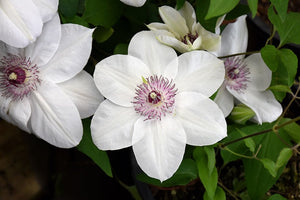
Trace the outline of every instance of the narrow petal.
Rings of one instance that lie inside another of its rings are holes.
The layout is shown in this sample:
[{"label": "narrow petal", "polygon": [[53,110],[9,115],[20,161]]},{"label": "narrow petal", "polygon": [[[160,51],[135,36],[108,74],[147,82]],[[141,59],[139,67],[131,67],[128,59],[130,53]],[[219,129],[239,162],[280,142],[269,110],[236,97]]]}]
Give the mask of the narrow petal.
[{"label": "narrow petal", "polygon": [[128,5],[136,7],[140,7],[144,5],[146,1],[147,0],[122,0],[120,1]]},{"label": "narrow petal", "polygon": [[80,114],[81,119],[82,118],[86,118],[94,114],[100,103],[100,102],[104,100],[103,96],[101,95],[96,87],[92,77],[91,75],[84,71],[82,71],[73,78],[65,82],[58,84],[58,85],[71,99],[75,104]]},{"label": "narrow petal", "polygon": [[219,52],[216,54],[219,56],[223,56],[244,52],[246,51],[248,42],[248,32],[246,22],[246,15],[243,15],[236,20],[236,22],[227,25],[225,29],[223,31],[221,35],[222,36],[221,43],[221,48]]},{"label": "narrow petal", "polygon": [[198,23],[197,23],[193,29],[196,30],[200,37],[202,37],[201,49],[203,49],[212,52],[217,52],[221,47],[221,36],[217,34],[211,33],[213,32],[208,31]]},{"label": "narrow petal", "polygon": [[248,87],[253,89],[254,90],[263,91],[267,89],[270,85],[272,78],[272,72],[264,62],[262,58],[260,53],[259,53],[248,56],[247,58],[244,59],[244,60],[246,64],[249,69],[250,73],[249,77],[250,79],[247,85],[248,85]]},{"label": "narrow petal", "polygon": [[130,108],[119,106],[115,104],[108,100],[106,100],[101,103],[94,116],[92,120],[91,127],[91,132],[93,141],[98,148],[102,150],[115,150],[124,148],[128,147],[132,145],[132,139],[134,128],[134,124],[140,116],[136,113],[133,107]]},{"label": "narrow petal", "polygon": [[40,67],[48,63],[55,53],[56,52],[60,42],[61,36],[61,27],[60,20],[58,14],[56,14],[53,18],[52,20],[45,24],[44,25],[42,34],[38,38],[36,42],[26,47],[25,52],[25,56],[30,58],[32,62],[32,63],[36,64]]},{"label": "narrow petal", "polygon": [[159,13],[163,21],[168,27],[171,32],[178,38],[182,38],[184,36],[189,33],[189,29],[187,26],[186,20],[184,18],[177,10],[169,6],[161,6],[159,9]]},{"label": "narrow petal", "polygon": [[219,35],[220,33],[220,27],[224,20],[226,16],[226,14],[224,14],[224,15],[219,17],[217,20],[215,29],[215,33]]},{"label": "narrow petal", "polygon": [[[162,30],[170,32],[169,31],[169,30],[167,25],[162,23],[154,22],[155,23],[151,23],[148,25],[147,26],[149,29],[154,31],[155,30]],[[169,33],[173,35],[171,32]]]},{"label": "narrow petal", "polygon": [[176,65],[172,68],[167,67],[169,63],[174,62],[175,59],[177,59],[177,55],[175,51],[171,48],[164,45],[157,41],[155,37],[155,33],[148,31],[141,31],[134,36],[131,40],[128,49],[128,54],[132,56],[136,57],[142,60],[150,69],[152,74],[167,76],[168,77],[176,75],[177,71]]},{"label": "narrow petal", "polygon": [[183,53],[187,52],[191,50],[189,47],[189,46],[178,40],[174,37],[162,34],[158,35],[157,36],[157,40],[163,44],[164,44],[173,48],[178,51],[178,52]]},{"label": "narrow petal", "polygon": [[163,181],[171,177],[175,172],[178,168],[183,158],[185,147],[186,138],[185,133],[180,123],[173,119],[169,116],[165,116],[162,120],[152,120],[144,121],[142,117],[135,123],[134,129],[133,140],[135,140],[135,137],[140,137],[141,132],[143,132],[144,136],[140,141],[133,145],[133,150],[138,163],[142,170],[149,176]]},{"label": "narrow petal", "polygon": [[99,90],[106,98],[119,105],[129,107],[133,107],[132,102],[135,95],[136,97],[135,90],[139,84],[143,83],[142,77],[147,78],[150,74],[148,67],[140,60],[134,57],[127,55],[113,55],[99,62],[96,66],[94,74],[94,78],[96,85]]},{"label": "narrow petal", "polygon": [[210,96],[217,91],[218,88],[220,87],[224,80],[225,74],[225,70],[224,66],[223,61],[219,59],[213,55],[207,52],[203,51],[193,51],[180,55],[178,59],[179,61],[178,73],[175,80],[176,86],[179,91],[190,91],[199,92],[206,96]]},{"label": "narrow petal", "polygon": [[9,1],[1,1],[0,4],[0,36],[1,40],[10,45],[19,48],[23,48],[30,43],[35,41],[40,34],[42,30],[43,23],[39,12],[37,8],[31,0],[21,0],[23,1],[15,0],[11,0]]},{"label": "narrow petal", "polygon": [[191,4],[187,1],[185,1],[185,2],[181,9],[178,10],[178,12],[182,15],[185,20],[189,30],[191,31],[193,26],[196,22],[196,16],[195,11]]},{"label": "narrow petal", "polygon": [[176,114],[175,116],[182,125],[185,131],[187,138],[187,144],[199,146],[210,145],[215,143],[226,137],[227,129],[225,118],[222,112],[215,102],[204,96],[198,93],[190,92],[181,92],[176,97]]},{"label": "narrow petal", "polygon": [[92,34],[94,29],[89,29],[85,27],[79,25],[73,24],[63,24],[61,27],[61,38],[60,43],[55,55],[52,58],[43,68],[43,73],[47,78],[53,82],[57,83],[65,81],[73,77],[77,74],[83,69],[87,62],[89,58],[91,52],[92,44]]},{"label": "narrow petal", "polygon": [[30,133],[30,129],[28,127],[28,122],[31,114],[31,110],[29,102],[26,98],[21,101],[12,101],[4,97],[0,96],[0,117],[4,119],[10,123],[16,126],[25,131]]},{"label": "narrow petal", "polygon": [[256,120],[260,125],[264,122],[272,122],[276,120],[281,114],[282,112],[282,108],[280,104],[275,98],[272,92],[270,91],[265,91],[261,92],[261,91],[246,90],[242,92],[237,92],[234,90],[229,89],[231,88],[227,88],[229,92],[235,96],[238,100],[249,107],[255,112],[256,116]]},{"label": "narrow petal", "polygon": [[222,111],[225,117],[227,117],[230,113],[232,110],[234,106],[234,99],[232,95],[228,92],[225,85],[223,84],[220,89],[219,89],[217,94],[214,100],[219,107]]},{"label": "narrow petal", "polygon": [[79,113],[74,103],[70,99],[59,87],[54,84],[49,82],[43,81],[41,85],[38,90],[32,93],[31,102],[30,100],[32,111],[31,122],[31,126],[35,134],[42,139],[55,146],[63,148],[70,148],[76,146],[80,142],[83,133],[83,129]]},{"label": "narrow petal", "polygon": [[58,0],[32,0],[37,7],[40,12],[40,14],[44,23],[50,20],[54,15],[57,11],[58,7]]}]

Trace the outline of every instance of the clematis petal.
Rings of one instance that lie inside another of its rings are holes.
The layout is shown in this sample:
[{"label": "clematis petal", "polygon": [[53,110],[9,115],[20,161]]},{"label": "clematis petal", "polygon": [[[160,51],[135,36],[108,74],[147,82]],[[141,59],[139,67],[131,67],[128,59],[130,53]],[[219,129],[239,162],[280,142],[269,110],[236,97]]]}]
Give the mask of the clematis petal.
[{"label": "clematis petal", "polygon": [[104,99],[102,95],[101,95],[96,87],[92,77],[91,75],[84,71],[82,71],[73,78],[65,82],[59,83],[58,85],[71,99],[75,104],[80,114],[81,119],[82,118],[86,118],[94,114],[101,101],[105,100]]},{"label": "clematis petal", "polygon": [[176,117],[181,123],[186,133],[187,139],[187,144],[201,146],[206,145],[210,145],[215,143],[226,137],[227,129],[226,121],[222,112],[215,102],[204,96],[198,93],[190,92],[181,92],[176,97]]},{"label": "clematis petal", "polygon": [[183,17],[186,21],[186,23],[188,27],[189,30],[192,31],[193,25],[194,24],[196,23],[196,16],[195,11],[191,4],[187,1],[186,1],[182,7],[182,8],[178,10],[178,11]]},{"label": "clematis petal", "polygon": [[221,35],[222,36],[221,43],[221,48],[218,52],[217,55],[219,56],[223,56],[244,52],[246,51],[248,42],[248,32],[246,22],[246,15],[240,16],[242,17],[237,18],[236,22],[227,25],[226,27],[223,31]]},{"label": "clematis petal", "polygon": [[226,14],[224,14],[224,15],[219,17],[217,20],[215,29],[215,33],[219,35],[220,33],[220,27],[222,24],[226,16]]},{"label": "clematis petal", "polygon": [[122,2],[128,5],[136,7],[140,7],[144,5],[146,1],[147,0],[119,0]]},{"label": "clematis petal", "polygon": [[50,20],[54,15],[57,11],[58,7],[58,0],[32,0],[37,7],[40,12],[40,14],[44,23]]},{"label": "clematis petal", "polygon": [[219,106],[223,113],[226,118],[230,113],[232,110],[234,106],[234,99],[232,95],[228,92],[225,85],[223,84],[218,91],[218,92],[214,100],[214,101]]},{"label": "clematis petal", "polygon": [[248,87],[254,90],[262,91],[267,89],[270,85],[272,78],[272,72],[264,62],[262,58],[260,53],[255,54],[251,55],[244,59],[244,61],[246,64],[250,72],[249,78]]},{"label": "clematis petal", "polygon": [[179,91],[190,91],[199,92],[206,96],[211,96],[220,87],[224,80],[225,74],[225,70],[224,66],[223,61],[219,59],[213,55],[207,52],[203,51],[193,51],[180,55],[178,58],[179,62],[178,73],[175,79],[176,86]]},{"label": "clematis petal", "polygon": [[227,87],[228,91],[241,102],[249,107],[255,112],[256,116],[256,120],[260,125],[264,122],[272,122],[276,120],[281,114],[282,112],[282,108],[280,104],[275,98],[272,92],[270,91],[261,91],[245,90],[242,92],[238,92]]},{"label": "clematis petal", "polygon": [[94,77],[95,83],[100,92],[108,99],[117,104],[122,106],[131,107],[133,106],[132,102],[135,95],[135,90],[137,86],[143,83],[142,77],[147,78],[150,74],[148,67],[140,60],[132,56],[126,55],[114,55],[100,61],[97,65],[95,70]]},{"label": "clematis petal", "polygon": [[35,41],[40,34],[42,30],[43,23],[41,19],[40,14],[37,8],[31,0],[21,0],[23,1],[15,0],[8,1],[0,1],[0,8],[0,40],[1,40],[10,45],[19,48],[23,48],[30,43]]},{"label": "clematis petal", "polygon": [[133,150],[138,163],[142,170],[149,176],[163,181],[171,177],[175,172],[178,168],[183,158],[184,153],[185,149],[186,138],[185,133],[180,123],[179,123],[170,116],[165,116],[161,121],[157,120],[151,120],[145,121],[142,117],[135,123],[133,137],[133,141],[136,137],[140,138],[141,132],[144,132],[144,137],[138,142],[133,145]]},{"label": "clematis petal", "polygon": [[[189,46],[178,40],[174,37],[164,34],[160,34],[158,33],[157,37],[156,37],[158,41],[162,43],[163,44],[164,44],[173,48],[179,52],[184,53],[189,51],[192,50]],[[160,32],[162,32],[161,30]]]},{"label": "clematis petal", "polygon": [[61,38],[59,46],[55,54],[49,62],[43,67],[41,72],[50,80],[56,83],[63,82],[73,77],[77,74],[83,69],[87,62],[89,58],[92,46],[92,34],[94,29],[89,29],[85,27],[79,25],[71,24],[63,24],[61,27]]},{"label": "clematis petal", "polygon": [[51,144],[58,147],[65,148],[70,148],[76,146],[80,142],[83,133],[83,129],[79,113],[75,105],[65,93],[57,86],[51,82],[43,81],[41,85],[38,90],[33,92],[30,100],[32,111],[31,120],[31,126],[34,133],[39,137]]},{"label": "clematis petal", "polygon": [[57,50],[61,37],[61,27],[60,20],[58,14],[56,14],[53,18],[52,20],[45,24],[44,23],[43,32],[38,38],[36,42],[29,45],[25,50],[25,56],[30,58],[32,62],[36,64],[40,67],[44,65],[49,62],[49,61],[53,56]]},{"label": "clematis petal", "polygon": [[208,31],[203,27],[199,24],[201,23],[196,23],[194,28],[192,29],[197,30],[196,32],[202,37],[202,41],[201,45],[202,45],[201,49],[208,50],[206,51],[214,52],[218,51],[221,47],[221,36],[217,34],[211,33],[213,32]]},{"label": "clematis petal", "polygon": [[136,57],[142,60],[150,69],[152,74],[162,75],[164,76],[171,77],[175,76],[177,72],[177,66],[172,67],[168,67],[168,64],[172,62],[177,59],[177,55],[175,51],[171,48],[159,43],[155,37],[155,33],[148,31],[142,31],[134,35],[130,42],[128,49],[128,54],[132,56]]},{"label": "clematis petal", "polygon": [[4,119],[14,125],[27,132],[30,132],[30,129],[28,127],[28,122],[31,114],[31,110],[30,105],[28,99],[25,98],[20,101],[12,101],[1,96],[0,97],[0,117]]},{"label": "clematis petal", "polygon": [[155,31],[156,30],[163,30],[168,32],[168,34],[170,34],[174,36],[175,37],[173,34],[174,33],[169,32],[168,26],[167,25],[162,23],[154,22],[155,23],[151,23],[146,26],[151,30]]},{"label": "clematis petal", "polygon": [[182,38],[184,36],[189,33],[189,29],[188,29],[186,21],[182,15],[175,9],[169,6],[163,6],[159,7],[159,13],[163,21],[168,27],[171,32],[178,38]]},{"label": "clematis petal", "polygon": [[[93,141],[98,148],[102,150],[114,150],[123,148],[128,147],[132,145],[132,139],[135,121],[140,117],[135,111],[134,108],[130,108],[119,106],[115,104],[108,100],[106,100],[101,103],[94,116],[91,123],[91,133]],[[142,131],[139,133],[142,134]]]}]

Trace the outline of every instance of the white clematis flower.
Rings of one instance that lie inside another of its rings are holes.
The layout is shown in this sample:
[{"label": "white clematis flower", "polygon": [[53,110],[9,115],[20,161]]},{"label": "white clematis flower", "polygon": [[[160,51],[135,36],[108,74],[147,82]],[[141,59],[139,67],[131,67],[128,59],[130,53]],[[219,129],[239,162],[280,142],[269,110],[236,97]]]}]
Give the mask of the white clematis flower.
[{"label": "white clematis flower", "polygon": [[37,37],[41,34],[42,30],[43,24],[51,19],[55,14],[57,10],[58,6],[58,0],[1,0],[0,3],[0,40],[6,43],[11,46],[19,48],[23,48],[29,44],[35,41]]},{"label": "white clematis flower", "polygon": [[146,1],[147,0],[119,0],[125,4],[136,7],[140,7],[144,5]]},{"label": "white clematis flower", "polygon": [[[225,116],[228,116],[234,106],[234,98],[246,105],[254,111],[256,115],[255,115],[254,120],[260,124],[263,122],[271,122],[276,120],[282,112],[282,108],[279,102],[275,98],[272,92],[267,89],[271,83],[272,75],[271,71],[264,62],[259,53],[256,53],[245,58],[242,56],[229,57],[224,60],[226,75],[225,81],[219,90],[215,100],[222,110]],[[248,32],[246,22],[246,17],[245,15],[238,18],[237,21],[227,26],[222,33],[222,42],[220,51],[218,52],[218,56],[224,56],[239,53],[246,52],[248,40]]]},{"label": "white clematis flower", "polygon": [[92,115],[98,106],[102,97],[99,93],[93,81],[92,76],[82,70],[88,60],[91,50],[93,30],[78,25],[70,24],[61,25],[57,14],[49,22],[45,24],[42,33],[36,42],[23,49],[11,47],[3,43],[0,43],[0,117],[28,132],[31,132],[49,143],[58,147],[67,148],[75,146],[80,142],[83,132],[81,119]]},{"label": "white clematis flower", "polygon": [[223,113],[209,97],[219,88],[223,81],[225,72],[223,62],[210,53],[203,51],[195,51],[183,54],[179,58],[173,49],[162,44],[157,41],[153,32],[145,31],[136,34],[130,42],[127,55],[113,55],[103,60],[96,65],[94,76],[96,86],[107,99],[101,103],[94,116],[91,125],[92,139],[98,148],[104,150],[114,150],[132,146],[136,158],[139,165],[146,174],[162,181],[171,177],[178,168],[183,158],[186,144],[201,146],[214,144],[226,136],[226,123]]},{"label": "white clematis flower", "polygon": [[[178,10],[168,6],[163,6],[159,8],[159,13],[164,23],[152,23],[148,25],[148,28],[156,33],[156,37],[161,43],[165,44],[174,48],[178,51],[182,53],[194,50],[200,50],[198,49],[206,50],[214,52],[219,50],[221,42],[221,36],[208,31],[202,27],[200,23],[196,21],[196,15],[194,9],[189,2],[186,1],[182,8]],[[224,18],[219,18],[221,19],[217,22],[216,33],[220,32],[219,31],[219,27]]]}]

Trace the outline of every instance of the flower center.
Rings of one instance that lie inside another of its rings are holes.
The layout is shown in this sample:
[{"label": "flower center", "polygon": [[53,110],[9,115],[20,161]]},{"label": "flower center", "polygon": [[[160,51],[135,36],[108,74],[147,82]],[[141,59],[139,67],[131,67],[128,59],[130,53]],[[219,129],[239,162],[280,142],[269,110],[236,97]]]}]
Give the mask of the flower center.
[{"label": "flower center", "polygon": [[244,64],[243,60],[238,57],[229,57],[231,58],[226,58],[224,62],[226,72],[226,76],[225,81],[226,85],[228,86],[232,89],[236,90],[237,92],[241,92],[247,88],[247,82],[249,82],[249,77],[250,73],[249,69],[245,63]]},{"label": "flower center", "polygon": [[0,92],[3,97],[10,98],[14,101],[21,100],[26,96],[28,96],[32,91],[36,90],[38,84],[40,83],[38,67],[36,65],[32,64],[29,58],[28,59],[24,57],[13,55],[9,55],[6,57],[4,56],[0,61]]},{"label": "flower center", "polygon": [[199,36],[197,32],[195,34],[189,33],[183,37],[181,41],[185,44],[187,45],[191,44],[195,43],[194,42],[198,37]]},{"label": "flower center", "polygon": [[137,86],[136,93],[136,97],[135,95],[133,103],[134,105],[135,111],[141,115],[147,118],[144,120],[157,119],[161,120],[161,117],[168,113],[172,113],[173,111],[175,101],[175,97],[177,90],[174,83],[166,78],[161,76],[159,77],[155,75],[148,78],[144,79],[142,84]]}]

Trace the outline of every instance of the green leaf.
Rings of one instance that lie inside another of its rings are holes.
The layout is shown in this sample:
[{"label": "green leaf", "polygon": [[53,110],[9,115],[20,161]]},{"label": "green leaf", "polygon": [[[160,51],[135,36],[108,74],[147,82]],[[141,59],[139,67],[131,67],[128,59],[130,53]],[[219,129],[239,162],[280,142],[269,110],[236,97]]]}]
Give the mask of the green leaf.
[{"label": "green leaf", "polygon": [[59,0],[59,4],[58,9],[59,13],[60,13],[64,16],[68,18],[72,18],[76,15],[79,3],[79,0]]},{"label": "green leaf", "polygon": [[89,119],[85,119],[84,121],[83,119],[84,132],[83,137],[80,143],[77,147],[78,150],[85,154],[93,160],[107,175],[111,177],[113,176],[112,174],[110,162],[108,156],[106,152],[104,151],[99,150],[94,144],[91,137],[90,126],[91,120]]},{"label": "green leaf", "polygon": [[215,31],[216,23],[218,19],[218,17],[215,17],[211,19],[205,19],[206,15],[206,14],[208,11],[210,3],[210,0],[196,0],[196,14],[197,18],[200,23],[205,29],[214,33]]},{"label": "green leaf", "polygon": [[124,6],[119,0],[86,0],[86,8],[83,17],[86,21],[94,25],[95,26],[103,26],[107,28],[111,27],[118,21],[121,16],[123,12]]},{"label": "green leaf", "polygon": [[93,36],[94,40],[98,42],[99,43],[105,42],[108,38],[109,39],[112,34],[113,34],[114,30],[113,28],[97,27],[98,28],[94,31]]},{"label": "green leaf", "polygon": [[287,199],[278,194],[275,194],[273,195],[266,200],[287,200]]},{"label": "green leaf", "polygon": [[176,8],[178,11],[181,7],[182,9],[183,4],[184,6],[185,0],[177,0],[176,3]]},{"label": "green leaf", "polygon": [[279,169],[281,167],[286,165],[289,160],[292,156],[293,152],[292,149],[288,148],[283,148],[280,153],[277,159],[276,164],[276,168]]},{"label": "green leaf", "polygon": [[249,8],[250,8],[252,14],[252,18],[254,18],[255,17],[257,12],[258,0],[247,0]]},{"label": "green leaf", "polygon": [[300,36],[299,38],[300,32],[300,13],[291,12],[287,13],[287,14],[284,20],[282,20],[280,16],[275,13],[273,6],[270,6],[268,10],[268,15],[270,20],[275,27],[279,34],[280,38],[280,42],[279,47],[281,47],[285,44],[290,43],[300,44]]},{"label": "green leaf", "polygon": [[212,147],[205,146],[204,149],[204,150],[206,153],[208,161],[207,164],[209,170],[209,174],[211,175],[214,169],[216,163],[215,154],[214,148]]},{"label": "green leaf", "polygon": [[200,179],[206,190],[208,197],[212,199],[214,198],[217,187],[218,177],[218,175],[216,167],[213,168],[213,172],[211,173],[209,173],[208,162],[208,156],[203,147],[196,147],[194,151],[193,156],[196,162],[198,170],[198,174]]},{"label": "green leaf", "polygon": [[250,119],[255,116],[255,112],[251,109],[245,105],[244,104],[240,104],[236,106],[235,106],[232,111],[229,117],[229,119],[238,124],[244,124]]},{"label": "green leaf", "polygon": [[135,200],[143,200],[142,197],[141,197],[139,192],[136,186],[135,185],[131,186],[126,185],[126,184],[119,180],[120,185],[124,187],[132,196]]},{"label": "green leaf", "polygon": [[[249,149],[252,153],[254,153],[256,146],[254,141],[251,137],[243,140],[245,144]],[[246,134],[239,129],[236,130],[241,134],[242,138],[243,137],[248,135]]]},{"label": "green leaf", "polygon": [[216,190],[215,196],[211,199],[210,197],[209,197],[207,192],[204,193],[203,200],[226,200],[226,195],[224,191],[221,187],[218,186]]},{"label": "green leaf", "polygon": [[280,17],[281,21],[284,21],[286,17],[287,13],[288,5],[288,1],[290,0],[271,0],[271,2],[274,6],[275,7],[279,17]]},{"label": "green leaf", "polygon": [[185,185],[197,178],[197,167],[195,161],[189,158],[185,159],[184,159],[178,169],[171,178],[163,182],[161,182],[158,180],[150,177],[143,173],[138,175],[137,174],[137,179],[143,182],[161,187],[169,187],[181,185]]},{"label": "green leaf", "polygon": [[267,45],[261,49],[261,54],[263,59],[266,64],[270,69],[273,72],[275,72],[278,68],[280,64],[280,50],[276,49],[276,47],[272,45]]},{"label": "green leaf", "polygon": [[114,50],[114,54],[122,54],[127,55],[128,53],[128,44],[122,43],[121,43],[117,45]]},{"label": "green leaf", "polygon": [[[282,129],[288,133],[288,134],[295,142],[299,144],[300,142],[300,127],[297,123],[293,122],[293,123],[287,125],[282,128]],[[291,120],[286,118],[282,120],[284,121],[282,122],[286,122]]]},{"label": "green leaf", "polygon": [[273,177],[276,177],[277,173],[276,166],[275,162],[274,162],[271,160],[267,158],[264,158],[260,159],[260,160],[264,166],[269,172]]},{"label": "green leaf", "polygon": [[267,89],[273,90],[271,91],[285,92],[286,93],[291,92],[291,88],[290,90],[289,86],[285,85],[275,85],[271,86]]},{"label": "green leaf", "polygon": [[227,13],[233,9],[239,2],[239,0],[210,0],[209,8],[208,9],[205,19],[211,19],[211,18],[220,16]]}]

